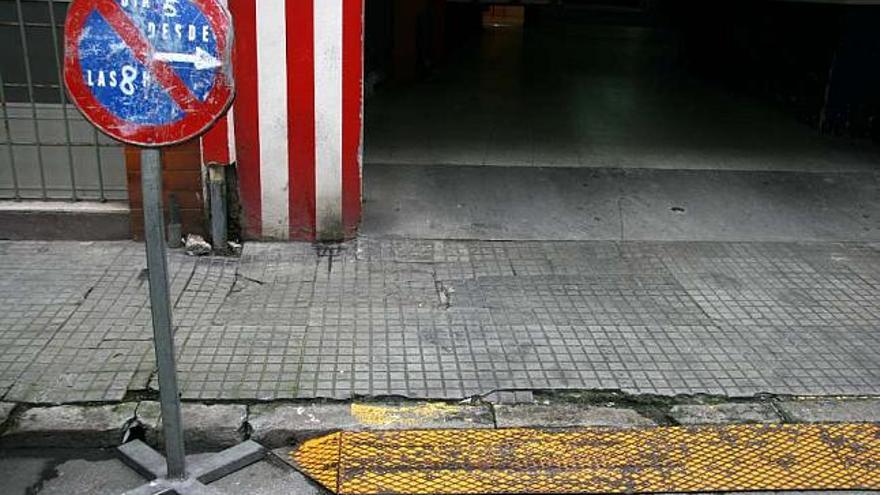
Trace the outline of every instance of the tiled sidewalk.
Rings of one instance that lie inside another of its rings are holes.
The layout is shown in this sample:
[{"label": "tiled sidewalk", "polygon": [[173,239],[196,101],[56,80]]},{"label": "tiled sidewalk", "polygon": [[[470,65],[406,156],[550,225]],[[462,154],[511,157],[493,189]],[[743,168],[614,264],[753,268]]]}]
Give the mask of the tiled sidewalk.
[{"label": "tiled sidewalk", "polygon": [[[188,257],[177,250],[169,257],[183,397],[194,399],[270,399],[399,395],[415,398],[459,398],[504,389],[618,389],[633,393],[747,396],[762,393],[809,395],[880,395],[880,247],[862,244],[808,243],[487,242],[362,239],[337,246],[248,243],[241,259]],[[74,243],[0,242],[0,389],[4,400],[40,403],[120,400],[128,392],[155,386],[143,248],[137,243]]]}]

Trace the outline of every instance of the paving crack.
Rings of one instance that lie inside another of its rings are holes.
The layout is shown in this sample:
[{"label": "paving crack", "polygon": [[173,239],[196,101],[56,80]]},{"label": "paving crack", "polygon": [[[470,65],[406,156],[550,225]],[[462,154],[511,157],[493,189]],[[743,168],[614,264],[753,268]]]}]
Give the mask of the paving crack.
[{"label": "paving crack", "polygon": [[432,270],[431,274],[439,301],[439,307],[442,309],[448,309],[452,306],[451,297],[455,292],[455,289],[450,286],[446,286],[445,283],[437,278],[436,271]]},{"label": "paving crack", "polygon": [[779,406],[778,402],[778,398],[773,398],[773,399],[768,401],[768,402],[775,413],[782,419],[783,423],[794,423],[796,422],[783,408]]},{"label": "paving crack", "polygon": [[319,243],[315,245],[316,253],[319,259],[325,257],[328,261],[327,271],[328,275],[332,272],[334,259],[339,256],[343,249],[344,249],[342,245],[337,243]]},{"label": "paving crack", "polygon": [[92,284],[81,297],[80,301],[76,305],[80,305],[83,303],[87,300],[94,290],[96,286]]},{"label": "paving crack", "polygon": [[158,367],[154,366],[151,371],[144,383],[144,389],[148,391],[150,390],[150,385],[158,374]]},{"label": "paving crack", "polygon": [[151,342],[153,338],[149,337],[142,338],[104,338],[100,341],[99,345],[96,349],[100,348],[100,344],[107,343],[115,342],[122,343],[145,342]]},{"label": "paving crack", "polygon": [[[198,261],[191,264],[191,270],[185,283],[183,287],[177,296],[174,303],[172,307],[177,308],[179,303],[189,287],[190,284],[194,277],[198,263]],[[169,278],[169,292],[170,290],[170,276]]]},{"label": "paving crack", "polygon": [[245,411],[244,416],[238,430],[242,440],[245,441],[251,439],[254,430],[252,426],[249,421],[251,412],[251,404],[244,404]]},{"label": "paving crack", "polygon": [[[239,273],[237,269],[235,274],[236,280],[240,279],[245,280],[249,282],[255,283],[259,285],[264,285],[265,283],[264,281],[243,275]],[[233,286],[235,285],[234,283]]]}]

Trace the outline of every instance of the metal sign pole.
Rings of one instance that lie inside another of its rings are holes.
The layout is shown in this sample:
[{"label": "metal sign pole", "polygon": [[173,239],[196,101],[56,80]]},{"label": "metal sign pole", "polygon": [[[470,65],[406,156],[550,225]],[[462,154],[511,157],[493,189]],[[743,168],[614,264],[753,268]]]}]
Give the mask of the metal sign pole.
[{"label": "metal sign pole", "polygon": [[143,149],[141,153],[141,177],[143,196],[144,228],[151,309],[154,335],[154,344],[157,361],[162,423],[166,450],[167,474],[168,479],[185,479],[185,451],[181,417],[180,398],[177,384],[168,276],[164,218],[162,203],[162,189],[161,158],[159,149]]},{"label": "metal sign pole", "polygon": [[[160,151],[156,148],[185,142],[208,130],[227,110],[235,94],[231,57],[233,36],[230,14],[219,0],[179,0],[159,2],[82,1],[71,2],[65,23],[65,54],[64,81],[73,101],[88,120],[109,136],[126,143],[151,148],[141,151],[141,168],[147,265],[165,449],[165,458],[139,438],[122,444],[118,450],[123,461],[151,481],[126,493],[130,495],[150,495],[172,493],[183,495],[216,493],[207,484],[264,458],[266,449],[251,439],[186,466],[180,395],[177,383],[167,262]],[[171,25],[172,20],[175,26],[188,26],[191,31],[198,28],[199,36],[155,36],[143,28],[149,25]],[[121,67],[133,73],[122,76],[123,82],[112,83]],[[125,48],[117,50],[105,50],[108,43]],[[199,102],[182,105],[181,100]]]},{"label": "metal sign pole", "polygon": [[141,153],[141,178],[143,195],[144,227],[151,308],[154,334],[154,344],[158,367],[159,390],[166,455],[165,459],[141,440],[133,440],[118,447],[122,460],[136,471],[152,481],[126,493],[128,495],[151,495],[171,493],[182,495],[207,495],[215,493],[207,484],[260,460],[265,456],[265,449],[257,443],[249,440],[200,461],[186,469],[180,398],[177,381],[172,329],[172,319],[168,279],[164,216],[162,205],[162,180],[160,151],[156,149],[144,149]]}]

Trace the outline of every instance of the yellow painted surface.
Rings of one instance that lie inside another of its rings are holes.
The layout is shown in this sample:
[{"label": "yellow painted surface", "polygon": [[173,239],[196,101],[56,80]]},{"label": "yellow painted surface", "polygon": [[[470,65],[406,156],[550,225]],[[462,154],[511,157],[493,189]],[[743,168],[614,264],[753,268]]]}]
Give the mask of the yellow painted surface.
[{"label": "yellow painted surface", "polygon": [[362,424],[368,426],[374,426],[378,427],[395,425],[406,426],[414,426],[432,420],[441,420],[460,411],[458,406],[438,402],[413,405],[405,405],[397,406],[366,404],[351,404],[351,411],[352,417]]},{"label": "yellow painted surface", "polygon": [[704,492],[708,491],[880,489],[880,424],[831,424],[827,425],[745,425],[627,429],[593,429],[554,431],[530,429],[474,430],[420,430],[377,432],[342,432],[306,442],[290,455],[303,471],[334,492],[346,495],[373,494],[442,494]]},{"label": "yellow painted surface", "polygon": [[337,432],[332,434],[305,441],[299,448],[296,461],[301,469],[317,482],[331,490],[336,491],[339,468],[340,439],[342,434]]}]

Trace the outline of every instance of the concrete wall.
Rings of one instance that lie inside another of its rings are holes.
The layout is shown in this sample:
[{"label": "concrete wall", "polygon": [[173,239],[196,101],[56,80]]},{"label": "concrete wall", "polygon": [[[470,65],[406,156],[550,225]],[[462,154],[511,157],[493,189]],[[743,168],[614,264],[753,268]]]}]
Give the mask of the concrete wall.
[{"label": "concrete wall", "polygon": [[[178,206],[181,216],[182,232],[206,236],[206,215],[201,173],[201,158],[198,139],[184,144],[162,149],[163,203],[166,213],[166,223],[168,222],[172,195]],[[129,204],[131,212],[131,228],[132,238],[143,239],[143,208],[140,178],[140,149],[128,146],[125,150],[125,160],[129,193]]]}]

